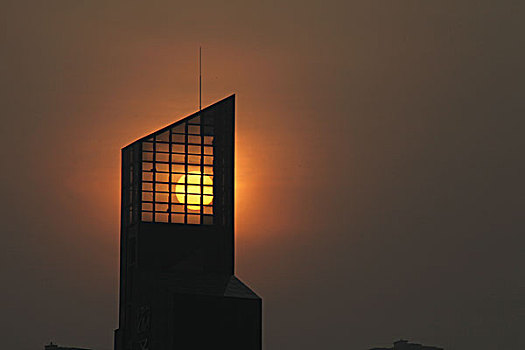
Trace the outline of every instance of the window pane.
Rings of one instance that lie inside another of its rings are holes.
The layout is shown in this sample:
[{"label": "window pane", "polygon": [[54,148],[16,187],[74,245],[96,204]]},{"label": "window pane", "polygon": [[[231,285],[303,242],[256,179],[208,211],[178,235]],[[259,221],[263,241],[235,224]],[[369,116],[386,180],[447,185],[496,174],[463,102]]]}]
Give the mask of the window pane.
[{"label": "window pane", "polygon": [[159,152],[169,152],[169,143],[156,143],[156,151]]},{"label": "window pane", "polygon": [[209,215],[213,214],[213,206],[204,206],[203,209],[203,213],[205,214],[209,214]]},{"label": "window pane", "polygon": [[142,147],[143,151],[153,151],[153,143],[151,142],[143,142]]},{"label": "window pane", "polygon": [[177,143],[185,143],[186,137],[185,135],[179,134],[172,134],[172,142]]},{"label": "window pane", "polygon": [[184,179],[182,174],[172,174],[171,179],[173,180],[170,182],[180,184],[185,183],[185,176]]},{"label": "window pane", "polygon": [[152,220],[152,213],[150,212],[142,212],[142,221],[149,222],[153,221]]},{"label": "window pane", "polygon": [[180,184],[172,185],[171,188],[171,192],[174,193],[185,193],[185,187],[184,185],[179,183]]},{"label": "window pane", "polygon": [[175,163],[185,163],[186,159],[186,156],[183,154],[172,154],[171,159],[172,162]]},{"label": "window pane", "polygon": [[179,153],[185,153],[185,145],[181,144],[172,144],[172,152]]},{"label": "window pane", "polygon": [[185,209],[183,204],[172,204],[171,207],[171,211],[173,212],[184,213]]},{"label": "window pane", "polygon": [[155,211],[162,212],[168,212],[168,204],[155,204]]},{"label": "window pane", "polygon": [[142,205],[142,210],[147,211],[152,211],[153,209],[153,205],[154,204],[150,203],[143,202]]},{"label": "window pane", "polygon": [[204,156],[204,164],[209,165],[213,165],[213,156]]},{"label": "window pane", "polygon": [[170,142],[169,141],[169,131],[166,131],[161,134],[156,136],[156,141]]},{"label": "window pane", "polygon": [[155,189],[156,191],[167,192],[169,191],[169,185],[167,184],[161,184],[157,183],[155,187]]},{"label": "window pane", "polygon": [[168,214],[166,213],[155,213],[155,222],[159,222],[166,223],[168,222]]},{"label": "window pane", "polygon": [[188,136],[188,143],[193,144],[201,144],[201,137],[199,136],[195,136],[192,135]]},{"label": "window pane", "polygon": [[169,195],[166,193],[155,193],[155,201],[158,202],[163,202],[167,203],[169,199]]},{"label": "window pane", "polygon": [[194,172],[199,173],[199,175],[189,176],[190,177],[190,181],[192,181],[192,177],[199,176],[200,176],[200,166],[194,165],[188,165],[188,173]]},{"label": "window pane", "polygon": [[206,205],[212,204],[213,200],[213,196],[209,195],[204,195],[203,198],[203,204]]},{"label": "window pane", "polygon": [[188,125],[188,133],[191,134],[195,134],[200,135],[200,126],[196,125]]},{"label": "window pane", "polygon": [[213,167],[211,166],[205,166],[203,167],[204,169],[204,174],[209,175],[213,175]]},{"label": "window pane", "polygon": [[185,123],[183,123],[181,124],[176,126],[172,128],[172,132],[175,133],[185,133]]},{"label": "window pane", "polygon": [[142,192],[142,201],[150,202],[153,201],[153,193],[151,192]]},{"label": "window pane", "polygon": [[174,223],[184,223],[184,214],[172,214],[171,217],[171,222]]},{"label": "window pane", "polygon": [[156,161],[163,162],[169,162],[169,153],[156,153]]},{"label": "window pane", "polygon": [[206,146],[204,148],[204,154],[207,155],[213,155],[213,148],[214,147]]},{"label": "window pane", "polygon": [[200,224],[200,215],[188,215],[188,224]]},{"label": "window pane", "polygon": [[167,173],[155,173],[155,180],[158,182],[169,182],[169,174]]},{"label": "window pane", "polygon": [[153,173],[149,172],[143,172],[142,175],[142,180],[145,181],[152,181],[153,179]]},{"label": "window pane", "polygon": [[186,196],[183,192],[181,193],[172,193],[171,199],[171,203],[179,204],[184,203],[185,203],[185,196]]},{"label": "window pane", "polygon": [[[187,193],[194,194],[196,194],[200,195],[201,193],[201,186],[199,185],[188,185],[187,188]],[[183,186],[178,186],[181,187]]]},{"label": "window pane", "polygon": [[142,156],[142,160],[145,161],[153,161],[153,152],[143,152]]},{"label": "window pane", "polygon": [[204,139],[204,144],[208,145],[212,145],[213,143],[213,136],[205,136]]},{"label": "window pane", "polygon": [[185,165],[179,164],[172,164],[172,172],[177,173],[184,173],[185,171]]},{"label": "window pane", "polygon": [[193,164],[200,164],[201,160],[201,156],[191,155],[189,155],[188,158],[188,163]]},{"label": "window pane", "polygon": [[201,154],[201,146],[199,146],[189,145],[188,148],[188,153],[195,154]]},{"label": "window pane", "polygon": [[169,172],[169,164],[163,163],[156,163],[156,170],[162,172]]},{"label": "window pane", "polygon": [[213,186],[203,186],[203,194],[206,195],[213,195]]},{"label": "window pane", "polygon": [[149,182],[143,182],[142,185],[142,190],[145,191],[152,191],[153,189],[153,184]]},{"label": "window pane", "polygon": [[201,195],[195,194],[187,194],[186,196],[188,204],[188,210],[200,210],[201,199]]},{"label": "window pane", "polygon": [[142,170],[145,171],[152,171],[153,167],[153,163],[147,162],[143,162],[142,166]]}]

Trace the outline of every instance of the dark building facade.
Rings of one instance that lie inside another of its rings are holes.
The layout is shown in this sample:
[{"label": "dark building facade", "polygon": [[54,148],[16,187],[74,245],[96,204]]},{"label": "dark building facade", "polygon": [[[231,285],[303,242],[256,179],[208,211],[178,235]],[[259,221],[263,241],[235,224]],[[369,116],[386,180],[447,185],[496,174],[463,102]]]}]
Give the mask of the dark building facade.
[{"label": "dark building facade", "polygon": [[411,343],[406,340],[399,340],[393,343],[394,346],[390,348],[374,348],[369,350],[442,350],[444,349],[436,347],[430,346],[426,346],[419,344],[415,343]]},{"label": "dark building facade", "polygon": [[262,349],[262,300],[234,275],[234,184],[235,96],[232,95],[200,111],[128,145],[122,151],[121,250],[119,327],[115,332],[115,350],[201,349],[220,348],[251,350]]}]

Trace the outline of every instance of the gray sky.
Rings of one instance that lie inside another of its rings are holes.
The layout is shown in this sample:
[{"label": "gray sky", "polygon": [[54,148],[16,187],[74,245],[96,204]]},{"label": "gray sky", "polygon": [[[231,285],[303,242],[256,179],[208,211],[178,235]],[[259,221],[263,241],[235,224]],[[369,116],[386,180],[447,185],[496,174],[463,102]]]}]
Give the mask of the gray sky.
[{"label": "gray sky", "polygon": [[187,4],[171,1],[50,1],[0,1],[0,100],[2,109],[0,190],[2,194],[0,262],[0,334],[4,348],[39,349],[48,341],[103,350],[111,349],[117,321],[120,148],[138,138],[195,111],[198,105],[198,45],[203,45],[204,106],[232,93],[237,93],[237,274],[264,298],[264,340],[266,349],[366,349],[404,338],[453,350],[525,349],[524,199],[524,120],[525,4],[521,1],[332,1],[214,2],[205,0]]}]

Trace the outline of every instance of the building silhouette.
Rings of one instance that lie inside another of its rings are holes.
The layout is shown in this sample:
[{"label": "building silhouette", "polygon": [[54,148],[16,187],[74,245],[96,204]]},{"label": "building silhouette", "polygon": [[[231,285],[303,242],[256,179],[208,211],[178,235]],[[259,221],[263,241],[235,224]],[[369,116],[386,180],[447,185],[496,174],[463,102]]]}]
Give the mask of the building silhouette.
[{"label": "building silhouette", "polygon": [[399,340],[393,343],[393,347],[389,348],[374,348],[369,350],[442,350],[444,349],[436,347],[430,346],[425,346],[420,344],[414,343],[410,343],[406,340]]},{"label": "building silhouette", "polygon": [[91,350],[89,349],[73,347],[66,347],[58,346],[57,344],[53,344],[53,342],[50,342],[50,344],[44,346],[44,350]]},{"label": "building silhouette", "polygon": [[202,110],[136,141],[122,149],[122,175],[119,326],[115,333],[115,350],[200,349],[225,349],[260,350],[262,341],[262,300],[235,276],[234,261],[234,160],[235,94]]}]

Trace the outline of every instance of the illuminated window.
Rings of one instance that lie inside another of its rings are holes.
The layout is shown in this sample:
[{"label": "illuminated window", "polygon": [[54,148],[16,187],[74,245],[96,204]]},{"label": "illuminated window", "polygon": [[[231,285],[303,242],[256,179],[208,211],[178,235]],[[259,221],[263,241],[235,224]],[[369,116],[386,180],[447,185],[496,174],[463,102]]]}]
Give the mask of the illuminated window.
[{"label": "illuminated window", "polygon": [[214,190],[214,127],[212,118],[204,119],[198,115],[186,119],[166,129],[160,131],[141,142],[141,197],[141,221],[149,222],[209,225],[214,224],[214,212],[213,208]]},{"label": "illuminated window", "polygon": [[126,229],[142,222],[193,225],[211,225],[225,227],[233,226],[234,191],[234,97],[231,96],[219,102],[147,136],[139,139],[122,149],[122,224]]}]

